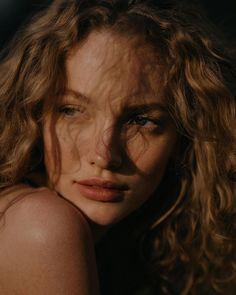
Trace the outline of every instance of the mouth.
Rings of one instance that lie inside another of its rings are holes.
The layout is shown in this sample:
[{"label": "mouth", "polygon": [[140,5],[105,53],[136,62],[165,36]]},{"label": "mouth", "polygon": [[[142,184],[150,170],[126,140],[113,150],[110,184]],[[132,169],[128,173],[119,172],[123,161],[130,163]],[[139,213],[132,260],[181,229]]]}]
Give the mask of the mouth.
[{"label": "mouth", "polygon": [[87,180],[76,181],[74,182],[78,188],[79,192],[85,197],[92,200],[103,202],[116,202],[121,201],[124,197],[125,192],[129,189],[127,185],[120,183],[109,181],[103,179],[95,178],[85,179]]}]

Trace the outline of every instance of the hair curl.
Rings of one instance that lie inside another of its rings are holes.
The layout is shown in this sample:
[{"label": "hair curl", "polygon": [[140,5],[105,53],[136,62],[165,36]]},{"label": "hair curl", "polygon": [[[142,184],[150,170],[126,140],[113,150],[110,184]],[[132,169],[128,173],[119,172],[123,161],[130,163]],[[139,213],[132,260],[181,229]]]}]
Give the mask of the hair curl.
[{"label": "hair curl", "polygon": [[1,188],[23,181],[29,173],[37,169],[43,156],[38,155],[42,150],[41,124],[44,114],[44,104],[52,105],[56,94],[62,92],[66,82],[65,69],[65,61],[70,51],[77,43],[86,38],[91,31],[97,29],[108,29],[115,33],[128,36],[137,36],[156,50],[165,63],[164,81],[164,89],[170,112],[181,135],[181,144],[178,160],[170,174],[174,174],[178,194],[175,192],[175,204],[160,217],[157,207],[152,213],[145,226],[146,238],[143,243],[149,246],[148,260],[154,284],[158,285],[159,294],[235,294],[236,268],[235,238],[236,234],[235,188],[236,176],[236,140],[235,59],[228,54],[226,47],[216,39],[203,18],[193,10],[188,11],[168,1],[120,0],[79,0],[56,0],[48,7],[36,15],[30,23],[17,36],[11,45],[11,49],[2,62],[0,69],[0,146],[0,184]]}]

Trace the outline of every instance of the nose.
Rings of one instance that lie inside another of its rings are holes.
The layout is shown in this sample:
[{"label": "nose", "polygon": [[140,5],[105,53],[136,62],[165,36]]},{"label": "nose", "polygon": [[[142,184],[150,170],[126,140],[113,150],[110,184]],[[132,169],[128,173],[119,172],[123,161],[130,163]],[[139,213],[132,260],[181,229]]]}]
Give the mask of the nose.
[{"label": "nose", "polygon": [[115,127],[112,126],[108,128],[101,128],[95,132],[94,138],[92,139],[90,152],[89,159],[90,164],[98,167],[102,169],[107,169],[111,170],[120,168],[122,164],[122,152],[121,143],[120,139],[119,132]]}]

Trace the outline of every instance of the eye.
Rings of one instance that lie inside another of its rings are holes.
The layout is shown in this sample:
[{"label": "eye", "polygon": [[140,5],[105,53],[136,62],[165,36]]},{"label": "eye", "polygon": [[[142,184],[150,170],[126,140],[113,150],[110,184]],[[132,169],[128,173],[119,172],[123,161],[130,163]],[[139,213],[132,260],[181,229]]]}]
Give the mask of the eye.
[{"label": "eye", "polygon": [[63,105],[65,106],[61,106],[59,109],[59,113],[60,113],[68,117],[72,117],[82,112],[80,107],[79,106],[71,105]]},{"label": "eye", "polygon": [[161,120],[157,119],[150,118],[147,116],[141,115],[137,115],[128,120],[128,124],[131,125],[136,125],[147,128],[155,128],[162,127],[162,123]]}]

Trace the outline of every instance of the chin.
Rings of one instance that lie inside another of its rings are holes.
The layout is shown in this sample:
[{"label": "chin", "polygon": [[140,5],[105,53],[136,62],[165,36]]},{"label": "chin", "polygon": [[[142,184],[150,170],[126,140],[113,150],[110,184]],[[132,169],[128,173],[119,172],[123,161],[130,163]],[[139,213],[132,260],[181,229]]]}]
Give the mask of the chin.
[{"label": "chin", "polygon": [[90,211],[89,213],[84,212],[85,217],[90,221],[98,225],[103,226],[111,226],[117,223],[126,217],[126,215],[124,214],[112,214],[112,212],[99,212],[98,210],[93,214],[92,215]]},{"label": "chin", "polygon": [[112,217],[96,217],[98,216],[94,217],[87,216],[85,217],[89,219],[89,221],[90,221],[98,225],[103,226],[111,226],[117,223],[122,220],[122,218]]}]

